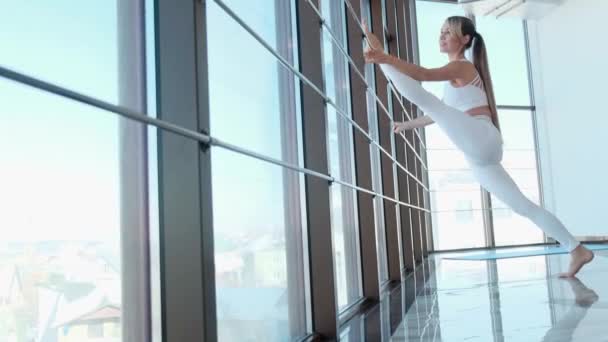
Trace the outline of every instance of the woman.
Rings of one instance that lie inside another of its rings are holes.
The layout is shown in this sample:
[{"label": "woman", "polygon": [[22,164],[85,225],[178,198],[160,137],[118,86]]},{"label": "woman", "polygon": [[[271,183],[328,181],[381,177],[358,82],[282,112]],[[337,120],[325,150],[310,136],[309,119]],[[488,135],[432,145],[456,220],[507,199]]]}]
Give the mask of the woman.
[{"label": "woman", "polygon": [[[579,243],[557,218],[525,197],[500,163],[502,159],[503,143],[499,128],[486,51],[482,36],[477,32],[472,21],[466,17],[454,16],[448,18],[442,27],[439,42],[441,52],[448,55],[450,62],[441,68],[427,69],[407,62],[385,53],[380,41],[364,26],[370,44],[364,54],[366,62],[379,64],[381,68],[402,95],[418,106],[426,115],[413,120],[394,124],[394,131],[398,133],[404,130],[417,128],[436,122],[451,140],[464,154],[474,176],[483,187],[509,206],[517,213],[530,219],[548,235],[554,238],[570,252],[571,260],[568,272],[559,275],[562,277],[573,277],[584,265],[592,260],[594,253]],[[443,101],[424,89],[418,81],[447,81],[444,90]],[[464,51],[473,47],[474,64],[465,59]]]}]

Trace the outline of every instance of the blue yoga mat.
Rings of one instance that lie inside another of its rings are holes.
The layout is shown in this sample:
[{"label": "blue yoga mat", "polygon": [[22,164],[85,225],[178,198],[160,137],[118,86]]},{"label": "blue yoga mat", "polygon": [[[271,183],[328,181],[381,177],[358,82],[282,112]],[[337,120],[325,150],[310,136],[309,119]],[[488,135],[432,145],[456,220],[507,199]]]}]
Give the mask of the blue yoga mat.
[{"label": "blue yoga mat", "polygon": [[[568,253],[567,250],[560,246],[537,246],[533,247],[523,247],[504,249],[499,249],[459,254],[453,254],[440,257],[443,259],[470,260],[492,260],[506,258],[511,258],[524,257],[554,254],[564,254]],[[608,244],[583,244],[591,250],[608,250]]]}]

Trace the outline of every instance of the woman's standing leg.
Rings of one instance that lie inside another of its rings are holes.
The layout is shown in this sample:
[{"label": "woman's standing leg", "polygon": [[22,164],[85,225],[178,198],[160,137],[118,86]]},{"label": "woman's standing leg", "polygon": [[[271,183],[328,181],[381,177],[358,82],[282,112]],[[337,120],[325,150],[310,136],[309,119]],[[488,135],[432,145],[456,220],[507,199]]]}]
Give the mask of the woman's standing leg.
[{"label": "woman's standing leg", "polygon": [[533,222],[549,236],[555,239],[569,251],[573,258],[569,272],[562,276],[572,276],[578,272],[583,265],[593,259],[593,253],[581,245],[559,220],[550,212],[529,200],[520,190],[516,184],[500,163],[484,165],[471,164],[471,168],[474,176],[484,188],[505,203],[517,213],[528,218]]}]

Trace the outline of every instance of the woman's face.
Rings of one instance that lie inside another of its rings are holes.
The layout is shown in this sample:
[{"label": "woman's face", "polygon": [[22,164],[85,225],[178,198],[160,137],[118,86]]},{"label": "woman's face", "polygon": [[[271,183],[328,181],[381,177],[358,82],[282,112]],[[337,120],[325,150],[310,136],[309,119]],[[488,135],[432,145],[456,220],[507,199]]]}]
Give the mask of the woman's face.
[{"label": "woman's face", "polygon": [[466,43],[465,41],[463,44],[463,40],[466,40],[466,37],[460,38],[457,36],[456,32],[452,32],[452,30],[446,21],[441,28],[439,40],[440,52],[445,53],[457,53],[461,51]]}]

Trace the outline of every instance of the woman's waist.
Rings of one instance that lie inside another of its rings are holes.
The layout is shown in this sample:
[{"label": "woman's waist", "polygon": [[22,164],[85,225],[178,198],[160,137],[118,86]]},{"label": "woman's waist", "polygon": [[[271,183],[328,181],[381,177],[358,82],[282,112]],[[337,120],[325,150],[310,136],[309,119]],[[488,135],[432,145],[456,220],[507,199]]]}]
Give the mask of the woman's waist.
[{"label": "woman's waist", "polygon": [[489,106],[485,105],[481,106],[479,106],[468,109],[464,112],[472,116],[482,115],[486,116],[491,117],[491,110]]},{"label": "woman's waist", "polygon": [[491,114],[489,113],[485,113],[481,114],[468,114],[473,117],[473,118],[486,120],[491,122],[492,121]]}]

